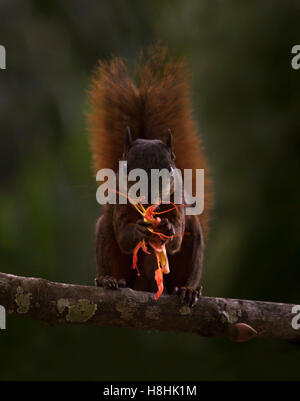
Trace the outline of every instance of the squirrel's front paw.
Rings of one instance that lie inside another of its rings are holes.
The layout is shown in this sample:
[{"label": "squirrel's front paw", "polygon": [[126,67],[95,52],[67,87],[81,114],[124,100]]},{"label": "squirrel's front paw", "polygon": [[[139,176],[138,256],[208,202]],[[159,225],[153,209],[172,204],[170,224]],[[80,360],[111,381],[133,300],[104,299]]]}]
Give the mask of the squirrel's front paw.
[{"label": "squirrel's front paw", "polygon": [[115,278],[111,276],[106,275],[98,278],[95,278],[95,284],[96,286],[105,288],[114,289],[122,288],[126,287],[126,283],[125,279],[122,279],[118,280]]},{"label": "squirrel's front paw", "polygon": [[174,227],[173,226],[169,221],[167,218],[163,218],[157,227],[155,231],[159,232],[169,237],[173,236],[175,233]]},{"label": "squirrel's front paw", "polygon": [[151,227],[151,224],[146,222],[141,219],[139,219],[136,224],[134,233],[136,242],[139,242],[145,239],[149,239],[151,235],[151,233],[148,229],[148,227]]},{"label": "squirrel's front paw", "polygon": [[176,287],[174,288],[173,293],[178,295],[182,303],[184,303],[191,307],[192,307],[198,302],[199,298],[202,294],[202,286],[200,286],[195,289],[190,287],[179,287],[181,288]]}]

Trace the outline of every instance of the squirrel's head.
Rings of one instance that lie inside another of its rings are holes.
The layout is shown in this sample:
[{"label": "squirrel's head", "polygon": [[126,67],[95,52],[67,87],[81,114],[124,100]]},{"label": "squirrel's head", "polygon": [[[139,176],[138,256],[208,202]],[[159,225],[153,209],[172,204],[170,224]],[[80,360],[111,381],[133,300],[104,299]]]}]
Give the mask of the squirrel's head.
[{"label": "squirrel's head", "polygon": [[160,198],[163,191],[167,191],[169,194],[173,192],[173,179],[172,174],[175,168],[175,156],[173,148],[173,137],[170,129],[168,130],[166,142],[156,139],[140,139],[133,140],[131,134],[129,127],[127,127],[125,137],[123,160],[127,160],[127,170],[128,174],[135,169],[142,169],[147,173],[148,181],[149,195],[151,195],[151,175],[153,170],[159,170],[160,172],[167,171],[171,176],[169,189],[159,186]]},{"label": "squirrel's head", "polygon": [[173,138],[170,128],[168,132],[166,143],[157,139],[139,139],[133,140],[131,134],[129,127],[126,128],[123,160],[127,160],[127,164],[128,172],[138,168],[143,169],[147,172],[149,172],[153,169],[170,169],[175,167],[175,156],[173,148]]}]

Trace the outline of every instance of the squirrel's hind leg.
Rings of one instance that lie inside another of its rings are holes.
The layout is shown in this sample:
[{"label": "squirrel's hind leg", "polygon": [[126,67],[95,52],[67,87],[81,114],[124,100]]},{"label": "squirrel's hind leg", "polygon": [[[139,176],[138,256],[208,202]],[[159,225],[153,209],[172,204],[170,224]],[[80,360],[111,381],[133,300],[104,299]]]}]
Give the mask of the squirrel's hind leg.
[{"label": "squirrel's hind leg", "polygon": [[96,224],[96,236],[95,240],[96,250],[96,272],[95,285],[101,287],[112,289],[116,289],[122,287],[133,287],[136,273],[134,272],[130,268],[132,261],[131,255],[126,255],[122,254],[115,239],[112,227],[111,226],[108,216],[105,212],[98,220]]},{"label": "squirrel's hind leg", "polygon": [[197,216],[186,216],[186,223],[185,230],[186,234],[183,238],[180,251],[173,255],[169,255],[170,269],[170,273],[167,277],[168,285],[168,292],[178,294],[182,302],[191,306],[195,305],[201,295],[202,287],[200,283],[203,267],[203,259],[204,247],[203,234],[200,222]]}]

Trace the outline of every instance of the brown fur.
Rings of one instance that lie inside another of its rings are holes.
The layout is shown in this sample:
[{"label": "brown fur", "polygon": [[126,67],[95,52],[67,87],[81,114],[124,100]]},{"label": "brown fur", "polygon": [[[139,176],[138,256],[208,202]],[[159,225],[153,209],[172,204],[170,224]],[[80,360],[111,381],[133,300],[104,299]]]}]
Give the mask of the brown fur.
[{"label": "brown fur", "polygon": [[93,163],[95,171],[104,168],[111,168],[117,171],[119,159],[121,160],[124,147],[124,138],[126,126],[130,127],[134,139],[141,138],[166,140],[168,128],[172,130],[174,143],[174,152],[176,156],[176,167],[183,169],[205,169],[205,210],[199,218],[205,235],[207,231],[209,210],[211,206],[211,194],[207,163],[200,143],[192,113],[188,80],[188,72],[184,62],[170,59],[165,49],[160,47],[155,47],[150,50],[148,59],[141,57],[137,66],[135,77],[136,83],[130,78],[127,66],[121,58],[116,57],[108,61],[100,61],[93,77],[91,88],[89,92],[91,109],[88,115],[88,119],[90,134],[90,142],[93,155]]}]

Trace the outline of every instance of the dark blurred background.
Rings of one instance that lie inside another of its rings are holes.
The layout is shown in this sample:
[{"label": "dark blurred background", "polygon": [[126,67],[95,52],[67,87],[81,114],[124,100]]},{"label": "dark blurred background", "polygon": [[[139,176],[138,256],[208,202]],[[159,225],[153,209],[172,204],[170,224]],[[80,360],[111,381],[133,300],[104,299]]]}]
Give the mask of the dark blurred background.
[{"label": "dark blurred background", "polygon": [[[92,173],[85,122],[89,76],[98,59],[117,53],[131,61],[143,48],[159,39],[175,53],[186,56],[192,72],[194,111],[211,166],[216,202],[210,238],[207,248],[203,283],[205,295],[300,303],[299,234],[299,93],[300,72],[291,68],[291,47],[300,43],[300,1],[206,1],[116,0],[102,1],[54,0],[32,1],[1,0],[0,44],[7,48],[7,70],[0,70],[0,179],[0,271],[20,275],[41,277],[55,281],[92,285],[95,274],[93,242],[94,224],[100,211],[95,198],[96,183]],[[126,329],[77,326],[54,327],[24,318],[8,317],[7,330],[0,331],[0,380],[64,380],[131,380],[164,379],[182,380],[299,379],[300,346],[276,341],[255,340],[239,345],[224,339],[208,339],[186,334],[147,332]]]}]

